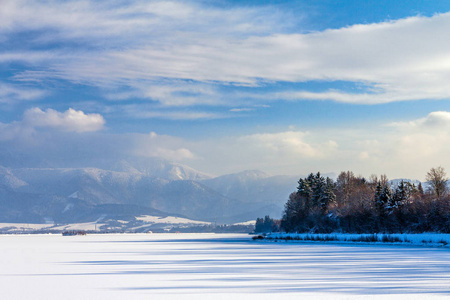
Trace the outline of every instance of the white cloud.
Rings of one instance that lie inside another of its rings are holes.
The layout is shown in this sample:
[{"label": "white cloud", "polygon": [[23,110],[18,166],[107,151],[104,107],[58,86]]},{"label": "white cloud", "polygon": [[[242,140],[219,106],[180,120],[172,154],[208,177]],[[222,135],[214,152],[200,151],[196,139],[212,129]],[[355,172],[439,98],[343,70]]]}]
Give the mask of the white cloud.
[{"label": "white cloud", "polygon": [[443,131],[447,133],[450,128],[450,112],[444,111],[438,111],[429,113],[426,117],[411,121],[407,122],[396,122],[389,124],[391,127],[395,127],[404,130],[413,130],[415,131],[432,130],[435,132]]},{"label": "white cloud", "polygon": [[[275,174],[291,174],[300,175],[320,171],[324,173],[351,170],[364,176],[375,174],[386,174],[391,178],[411,178],[424,179],[425,174],[431,167],[441,165],[448,170],[450,166],[450,133],[448,112],[433,112],[424,117],[400,125],[358,124],[352,128],[322,128],[318,130],[303,131],[294,129],[224,137],[218,136],[207,139],[197,138],[188,139],[152,132],[148,134],[112,134],[102,131],[90,134],[67,134],[67,125],[62,125],[65,114],[70,115],[69,111],[60,113],[35,109],[24,116],[23,120],[7,124],[0,124],[0,159],[6,148],[25,157],[39,158],[47,163],[62,162],[66,165],[91,166],[106,160],[113,161],[130,157],[159,157],[187,164],[201,171],[218,175],[250,169],[258,169]],[[45,126],[51,130],[38,130],[40,126]],[[68,155],[77,159],[67,162]],[[21,139],[27,143],[19,143]]]},{"label": "white cloud", "polygon": [[232,112],[250,112],[255,110],[255,108],[233,108],[228,111]]},{"label": "white cloud", "polygon": [[[450,14],[443,14],[428,18],[416,17],[389,23],[362,25],[310,34],[283,34],[255,37],[226,39],[209,36],[205,37],[195,36],[186,40],[182,38],[165,46],[149,44],[124,51],[113,51],[102,55],[102,59],[93,57],[80,64],[75,62],[58,71],[69,79],[74,76],[80,76],[77,80],[95,81],[100,80],[124,81],[134,79],[152,80],[156,78],[165,78],[189,80],[254,85],[266,81],[290,81],[294,82],[315,80],[330,81],[339,80],[364,83],[373,89],[370,93],[351,93],[340,91],[331,91],[320,93],[314,93],[303,91],[293,91],[274,95],[275,98],[306,99],[329,99],[342,102],[371,104],[420,99],[443,99],[450,96],[450,89],[447,84],[450,77],[450,57],[448,53],[450,42],[446,37],[446,29],[450,24]],[[91,69],[101,70],[99,72],[85,72]]]},{"label": "white cloud", "polygon": [[184,146],[187,142],[182,139],[166,135],[159,135],[152,131],[149,135],[134,135],[133,144],[131,151],[135,155],[141,157],[158,157],[173,161],[180,161],[192,159],[196,156]]},{"label": "white cloud", "polygon": [[[22,80],[41,80],[48,77],[69,80],[74,82],[105,87],[120,85],[136,90],[133,95],[158,101],[165,105],[222,104],[231,100],[215,88],[219,85],[242,85],[257,86],[276,81],[303,82],[315,80],[328,82],[337,80],[362,83],[368,88],[352,93],[342,90],[315,92],[296,89],[262,96],[254,93],[253,98],[268,99],[327,99],[340,102],[369,104],[422,99],[445,99],[450,97],[450,44],[446,29],[450,27],[450,13],[435,15],[431,17],[412,17],[395,21],[362,25],[310,33],[283,33],[283,27],[292,23],[287,13],[270,11],[270,7],[256,8],[230,8],[222,9],[190,2],[155,1],[151,2],[132,1],[128,3],[83,1],[57,2],[27,1],[3,1],[0,11],[0,34],[12,38],[14,33],[33,30],[37,33],[28,46],[48,41],[60,43],[67,41],[81,45],[69,54],[59,51],[49,53],[27,50],[24,55],[0,54],[0,61],[22,60],[29,63],[45,59],[40,68],[16,74],[15,78]],[[127,99],[127,95],[123,94],[115,98]],[[160,85],[162,78],[166,84]]]},{"label": "white cloud", "polygon": [[35,100],[41,98],[47,94],[45,91],[31,88],[23,87],[16,85],[0,83],[0,103],[14,103],[20,101],[26,101]]},{"label": "white cloud", "polygon": [[207,105],[214,104],[220,104],[218,92],[212,87],[206,84],[192,83],[188,83],[181,81],[174,81],[172,82],[162,82],[155,84],[129,83],[133,86],[133,91],[123,92],[113,92],[108,94],[107,97],[112,100],[122,101],[132,98],[143,98],[151,100],[158,101],[162,104],[168,106],[187,106],[201,104]]},{"label": "white cloud", "polygon": [[419,120],[415,122],[414,122],[416,126],[421,126],[419,127],[438,129],[442,130],[446,130],[450,129],[450,112],[444,111],[436,111],[438,112],[433,112],[427,115],[428,116],[424,119]]},{"label": "white cloud", "polygon": [[207,120],[224,118],[228,117],[226,115],[214,113],[206,112],[194,112],[172,111],[168,112],[156,111],[149,111],[147,112],[141,112],[133,115],[134,117],[151,119],[152,118],[172,120]]},{"label": "white cloud", "polygon": [[186,110],[172,109],[170,110],[162,108],[156,108],[143,104],[138,105],[124,105],[118,106],[114,109],[121,111],[119,112],[131,118],[146,119],[152,119],[175,120],[188,120],[192,121],[197,120],[212,120],[217,119],[230,118],[234,116],[230,113],[220,113],[197,110]]},{"label": "white cloud", "polygon": [[321,148],[315,148],[304,141],[307,133],[296,131],[286,131],[288,132],[271,133],[255,134],[238,138],[241,142],[253,144],[255,148],[260,148],[271,153],[269,154],[279,157],[279,156],[289,154],[296,154],[310,158],[320,156],[321,152]]},{"label": "white cloud", "polygon": [[429,163],[431,162],[435,165],[450,165],[450,159],[447,157],[450,150],[450,112],[444,111],[436,111],[428,114],[425,118],[421,118],[408,122],[404,122],[390,123],[390,127],[396,128],[398,132],[398,139],[396,144],[396,148],[402,160],[408,160],[412,163],[419,164],[425,162]]},{"label": "white cloud", "polygon": [[15,32],[47,30],[51,30],[51,33],[34,37],[37,41],[56,39],[68,40],[75,39],[80,39],[92,41],[100,38],[121,37],[113,41],[107,41],[119,45],[124,45],[125,40],[135,43],[143,43],[133,39],[137,37],[146,38],[157,36],[161,38],[167,37],[167,33],[179,30],[221,35],[231,32],[243,35],[262,33],[269,30],[278,29],[287,24],[279,22],[283,17],[280,13],[263,9],[244,8],[236,9],[230,8],[226,9],[214,8],[214,6],[202,6],[196,2],[168,1],[100,1],[76,0],[63,2],[53,1],[25,0],[3,0],[0,9],[0,30],[7,32]]},{"label": "white cloud", "polygon": [[358,157],[359,159],[364,161],[365,160],[371,159],[370,158],[370,156],[368,152],[366,151],[364,151],[360,153]]},{"label": "white cloud", "polygon": [[36,127],[44,127],[53,128],[65,131],[74,132],[84,132],[97,131],[103,128],[105,121],[103,117],[99,114],[86,114],[82,111],[77,111],[71,108],[62,113],[52,109],[48,109],[44,111],[39,108],[33,108],[26,111],[22,122],[25,126]]},{"label": "white cloud", "polygon": [[79,133],[97,131],[102,129],[105,123],[104,118],[99,114],[86,114],[82,111],[78,111],[70,108],[64,112],[59,112],[52,109],[41,110],[40,108],[33,108],[26,111],[25,112],[21,121],[16,121],[6,124],[0,123],[0,140],[25,140],[30,141],[35,140],[36,133],[36,129],[41,128],[47,128],[58,131],[69,132],[75,132]]},{"label": "white cloud", "polygon": [[431,167],[441,165],[448,169],[450,168],[450,132],[450,113],[445,111],[430,112],[426,117],[403,122],[372,125],[351,130],[347,128],[337,132],[322,132],[322,134],[333,135],[341,145],[346,145],[344,149],[336,156],[341,165],[346,165],[348,169],[367,176],[372,173],[379,174],[387,173],[390,178],[414,178],[423,180],[426,173]]},{"label": "white cloud", "polygon": [[[290,130],[285,131],[266,133],[259,133],[237,136],[221,137],[200,141],[188,141],[189,147],[195,154],[195,158],[189,162],[189,164],[205,172],[212,174],[219,174],[236,172],[248,169],[257,169],[267,171],[273,174],[297,174],[306,173],[310,171],[317,171],[317,166],[324,167],[323,161],[328,161],[337,154],[338,146],[337,142],[331,141],[326,137],[316,134],[299,131]],[[328,166],[320,170],[332,170]]]},{"label": "white cloud", "polygon": [[218,138],[200,142],[187,142],[195,157],[189,164],[211,174],[234,172],[246,169],[260,169],[275,174],[307,174],[311,172],[337,172],[351,170],[366,177],[372,174],[386,174],[391,178],[414,178],[423,180],[426,173],[431,167],[441,165],[450,170],[450,125],[449,112],[442,111],[429,113],[426,117],[402,123],[388,124],[355,124],[351,127],[312,129],[308,132],[296,130],[262,133],[223,138]]}]

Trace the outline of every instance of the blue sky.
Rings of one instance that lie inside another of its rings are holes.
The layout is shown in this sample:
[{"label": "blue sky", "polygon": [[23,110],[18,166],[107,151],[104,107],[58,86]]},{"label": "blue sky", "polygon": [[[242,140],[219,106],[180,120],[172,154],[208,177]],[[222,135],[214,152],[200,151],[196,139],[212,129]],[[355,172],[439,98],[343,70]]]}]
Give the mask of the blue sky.
[{"label": "blue sky", "polygon": [[422,179],[429,168],[440,165],[450,169],[450,84],[450,40],[447,29],[450,25],[450,3],[446,1],[73,1],[2,0],[0,4],[0,165],[13,167],[24,166],[80,167],[99,166],[101,161],[113,161],[130,157],[159,157],[186,164],[205,172],[217,175],[251,169],[258,169],[274,174],[306,174],[310,172],[336,172],[347,170],[366,176],[385,173],[392,178],[404,177]]}]

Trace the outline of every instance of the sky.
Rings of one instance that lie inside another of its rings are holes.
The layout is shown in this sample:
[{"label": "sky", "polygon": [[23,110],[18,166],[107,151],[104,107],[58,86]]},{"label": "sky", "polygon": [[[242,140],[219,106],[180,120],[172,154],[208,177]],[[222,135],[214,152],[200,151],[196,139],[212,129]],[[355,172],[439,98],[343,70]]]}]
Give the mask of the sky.
[{"label": "sky", "polygon": [[320,171],[326,173],[350,170],[360,175],[385,174],[390,178],[423,179],[430,168],[440,166],[450,171],[450,62],[450,2],[446,1],[219,1],[101,1],[79,0],[68,1],[0,0],[0,165],[8,167],[100,167],[121,159],[157,157],[184,164],[211,175],[219,175],[253,169],[261,170],[274,175],[294,175]]}]

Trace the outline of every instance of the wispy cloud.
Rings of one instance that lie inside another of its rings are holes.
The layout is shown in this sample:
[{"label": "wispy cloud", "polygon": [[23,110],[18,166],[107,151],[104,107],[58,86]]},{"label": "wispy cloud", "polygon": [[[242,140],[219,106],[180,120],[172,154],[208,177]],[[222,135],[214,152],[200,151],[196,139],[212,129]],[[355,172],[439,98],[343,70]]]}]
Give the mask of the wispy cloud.
[{"label": "wispy cloud", "polygon": [[35,100],[43,97],[48,93],[39,89],[24,87],[22,87],[16,84],[8,84],[0,83],[0,103],[13,103],[19,101],[26,101]]},{"label": "wispy cloud", "polygon": [[231,111],[229,112],[249,112],[254,110],[255,109],[247,108],[234,108],[229,110]]},{"label": "wispy cloud", "polygon": [[150,119],[157,118],[155,119],[177,120],[207,120],[214,119],[229,118],[230,116],[223,114],[207,112],[189,111],[145,111],[143,112],[138,112],[130,114],[134,117],[139,118],[146,119]]},{"label": "wispy cloud", "polygon": [[[155,1],[109,2],[79,1],[59,2],[37,1],[6,1],[0,7],[0,35],[11,40],[20,32],[34,32],[33,38],[25,41],[18,55],[8,51],[0,54],[0,61],[21,61],[27,64],[34,62],[33,69],[16,73],[16,80],[41,80],[45,78],[56,78],[84,84],[109,88],[119,85],[135,90],[133,96],[152,99],[168,106],[208,104],[221,106],[228,99],[216,86],[244,85],[257,87],[279,81],[297,82],[320,81],[328,82],[337,80],[363,83],[369,88],[354,94],[344,90],[317,92],[293,89],[263,96],[259,93],[252,95],[263,103],[270,97],[274,100],[331,100],[340,102],[370,104],[421,99],[444,99],[450,97],[450,89],[447,83],[450,78],[450,44],[446,30],[450,25],[450,13],[428,17],[413,17],[396,21],[362,25],[310,33],[283,33],[284,26],[290,23],[287,13],[280,11],[270,16],[268,7],[252,8],[219,8],[192,2]],[[49,53],[38,50],[37,45],[56,44],[60,48]],[[68,54],[61,50],[69,45],[77,45]],[[127,99],[127,94],[121,93],[121,99]],[[157,89],[163,79],[165,85]],[[46,64],[39,64],[45,58]]]}]

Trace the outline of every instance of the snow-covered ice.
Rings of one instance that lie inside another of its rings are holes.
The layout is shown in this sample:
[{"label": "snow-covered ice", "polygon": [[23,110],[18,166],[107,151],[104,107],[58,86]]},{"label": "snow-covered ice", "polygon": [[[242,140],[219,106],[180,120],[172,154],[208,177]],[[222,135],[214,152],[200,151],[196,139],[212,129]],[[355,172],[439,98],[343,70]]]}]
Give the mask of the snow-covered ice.
[{"label": "snow-covered ice", "polygon": [[210,222],[206,222],[187,219],[186,218],[167,216],[169,217],[162,217],[146,215],[141,216],[135,218],[138,220],[143,221],[149,223],[171,224],[192,224],[203,225],[207,225],[211,224]]},{"label": "snow-covered ice", "polygon": [[309,244],[252,241],[249,235],[226,234],[125,234],[74,236],[64,237],[60,235],[0,235],[0,277],[1,299],[217,299],[321,299],[415,299],[450,298],[450,248],[380,245],[344,245],[317,243]]}]

